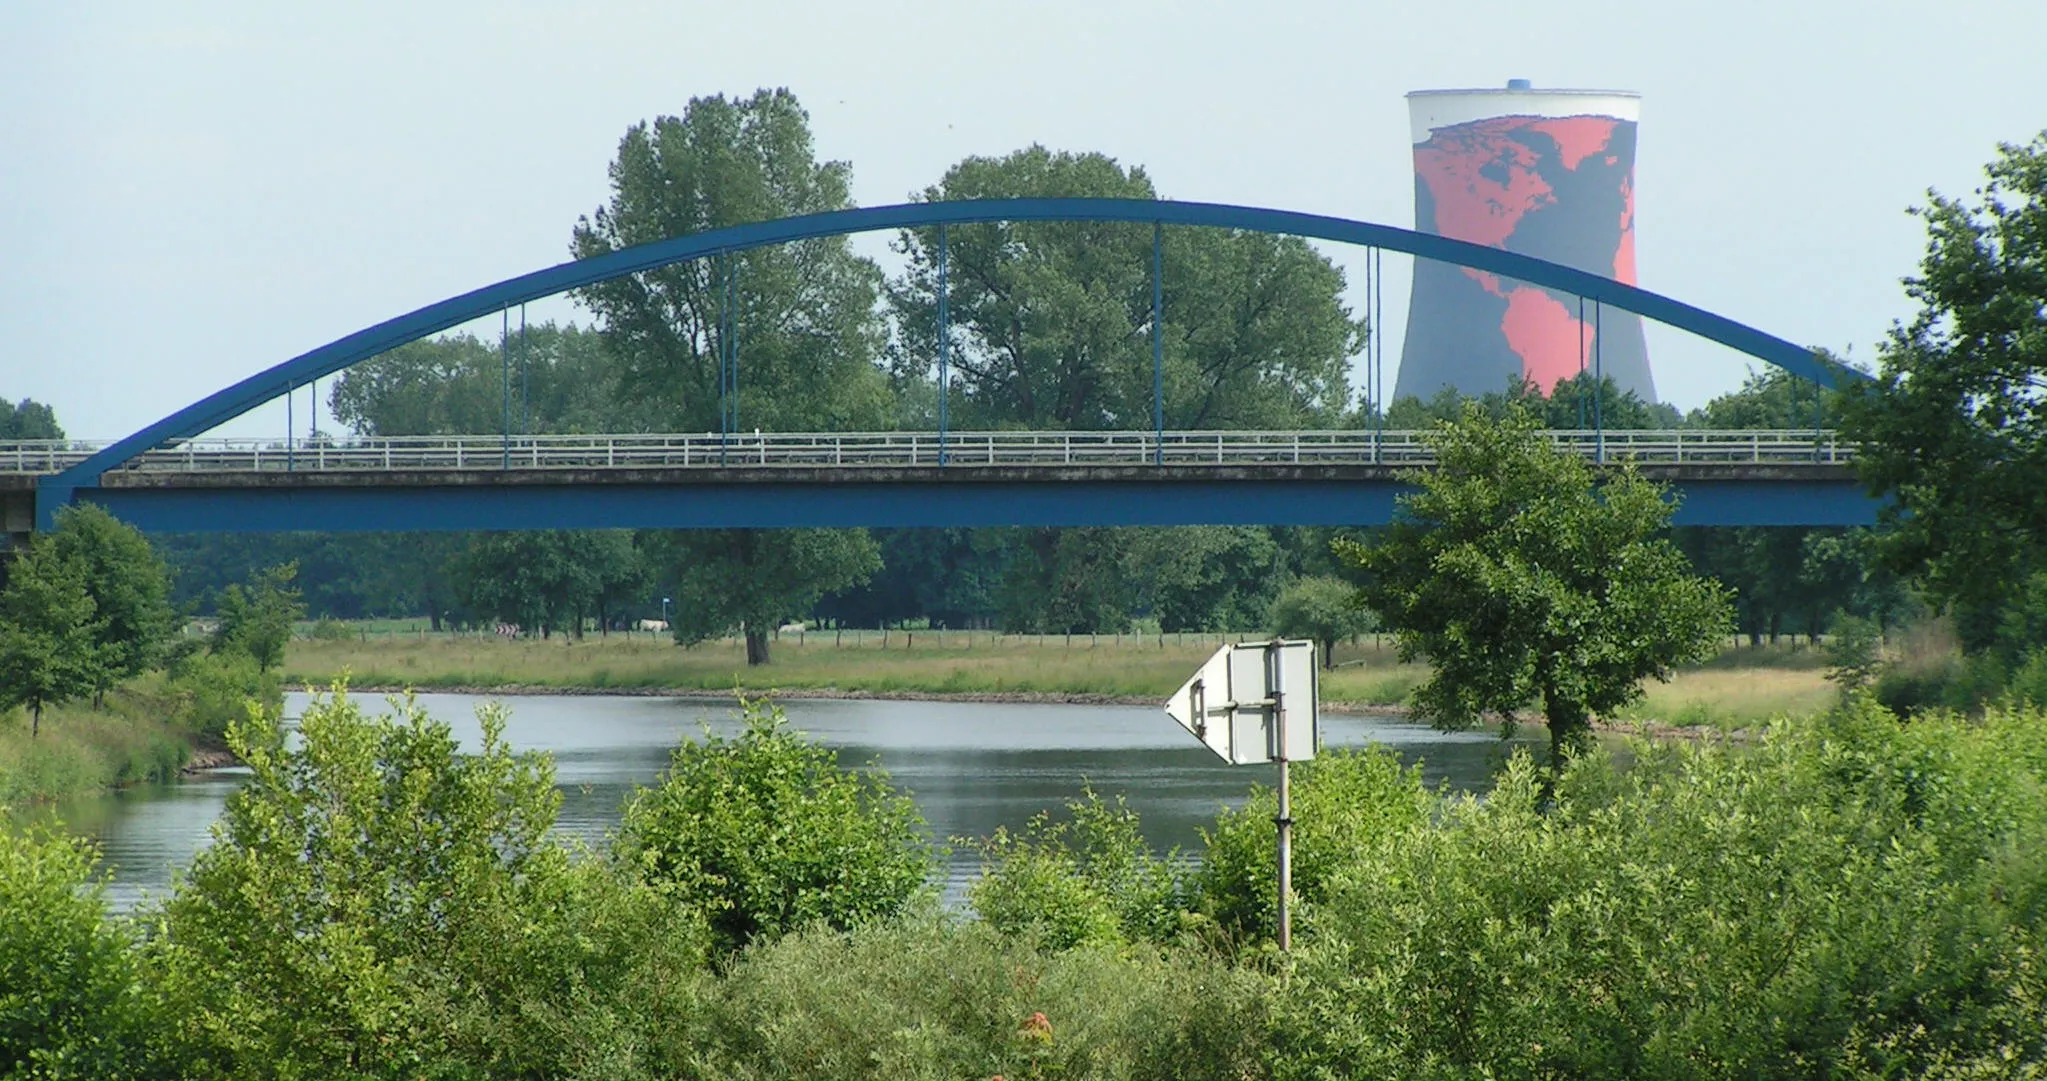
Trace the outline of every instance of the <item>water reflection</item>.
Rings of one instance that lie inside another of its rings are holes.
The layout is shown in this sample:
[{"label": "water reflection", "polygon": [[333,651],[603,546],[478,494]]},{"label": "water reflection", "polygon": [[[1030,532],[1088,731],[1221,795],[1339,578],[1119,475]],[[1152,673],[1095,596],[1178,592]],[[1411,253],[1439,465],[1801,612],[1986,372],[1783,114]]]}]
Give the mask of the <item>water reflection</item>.
[{"label": "water reflection", "polygon": [[[793,725],[835,748],[849,765],[879,761],[897,783],[911,790],[936,839],[985,836],[1001,826],[1017,829],[1041,810],[1058,807],[1090,786],[1107,798],[1121,794],[1140,815],[1148,840],[1157,848],[1199,849],[1199,831],[1222,807],[1240,804],[1253,784],[1271,784],[1272,768],[1225,766],[1155,708],[1140,707],[800,699],[783,703]],[[600,845],[634,787],[655,781],[677,742],[703,731],[736,732],[735,704],[729,700],[583,696],[511,696],[505,737],[514,748],[552,753],[563,796],[559,830]],[[112,873],[109,897],[121,909],[166,892],[173,872],[209,840],[209,830],[241,776],[230,772],[68,803],[52,810],[69,830],[97,838]],[[1389,745],[1410,762],[1420,760],[1427,781],[1467,790],[1483,787],[1507,753],[1493,732],[1447,734],[1387,717],[1325,716],[1322,737],[1326,746]],[[481,741],[474,696],[427,694],[418,701],[471,748]],[[953,896],[978,868],[973,852],[961,851],[947,862],[947,892]],[[303,694],[287,698],[288,716],[305,708]]]}]

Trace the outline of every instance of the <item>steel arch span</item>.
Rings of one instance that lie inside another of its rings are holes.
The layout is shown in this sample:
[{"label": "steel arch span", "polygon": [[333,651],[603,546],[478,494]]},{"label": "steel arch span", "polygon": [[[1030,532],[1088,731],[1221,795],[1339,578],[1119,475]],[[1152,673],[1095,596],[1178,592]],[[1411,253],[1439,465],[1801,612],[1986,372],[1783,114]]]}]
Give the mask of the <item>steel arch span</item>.
[{"label": "steel arch span", "polygon": [[195,436],[303,385],[400,346],[512,306],[624,276],[700,258],[803,240],[882,230],[1002,222],[1061,221],[1214,227],[1284,235],[1390,250],[1521,280],[1624,310],[1687,331],[1826,386],[1859,375],[1820,364],[1808,348],[1666,296],[1563,265],[1504,250],[1382,224],[1286,210],[1217,203],[1097,198],[1027,198],[913,203],[844,210],[744,224],[645,244],[528,273],[443,300],[363,329],[246,378],[169,415],[38,484],[38,526],[48,529],[55,511],[79,489],[99,487],[100,477],[155,446]]}]

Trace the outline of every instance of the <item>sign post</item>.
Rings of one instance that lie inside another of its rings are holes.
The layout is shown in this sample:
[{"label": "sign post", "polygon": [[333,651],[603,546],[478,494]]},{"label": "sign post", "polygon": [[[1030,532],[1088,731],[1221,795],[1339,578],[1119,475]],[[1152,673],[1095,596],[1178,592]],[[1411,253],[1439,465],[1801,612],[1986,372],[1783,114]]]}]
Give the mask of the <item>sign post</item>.
[{"label": "sign post", "polygon": [[1313,642],[1290,640],[1224,645],[1165,705],[1166,712],[1226,762],[1237,765],[1271,762],[1277,765],[1277,942],[1283,951],[1291,949],[1291,824],[1290,761],[1313,759],[1319,733],[1316,651]]}]

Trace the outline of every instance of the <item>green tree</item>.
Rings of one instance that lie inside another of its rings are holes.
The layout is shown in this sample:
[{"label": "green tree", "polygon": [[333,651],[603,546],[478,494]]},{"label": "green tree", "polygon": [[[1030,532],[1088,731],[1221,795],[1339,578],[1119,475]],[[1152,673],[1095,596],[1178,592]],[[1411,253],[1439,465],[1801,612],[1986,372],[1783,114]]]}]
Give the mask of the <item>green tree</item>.
[{"label": "green tree", "polygon": [[94,602],[99,681],[94,689],[96,699],[103,699],[106,690],[118,680],[135,676],[156,664],[172,628],[173,616],[168,600],[169,586],[167,570],[140,532],[90,503],[61,508],[55,529],[47,539],[58,559],[80,568],[88,595]]},{"label": "green tree", "polygon": [[12,403],[0,397],[0,440],[61,440],[66,436],[49,405],[25,398],[18,403]]},{"label": "green tree", "polygon": [[[855,255],[844,237],[831,236],[662,268],[584,289],[578,296],[598,315],[615,367],[616,398],[644,431],[721,431],[722,409],[735,409],[741,427],[801,431],[876,430],[892,418],[887,381],[877,363],[885,333],[877,308],[882,276],[871,262]],[[816,161],[807,114],[787,90],[763,90],[744,100],[692,98],[681,117],[665,116],[627,131],[611,169],[612,199],[575,228],[573,252],[584,259],[638,244],[743,223],[851,207],[847,163]],[[674,582],[678,636],[686,642],[745,627],[749,664],[766,664],[772,629],[826,592],[862,582],[878,565],[874,541],[862,531],[791,531],[738,534],[731,531],[678,531],[648,545],[655,580]],[[740,359],[739,387],[729,397],[720,374],[728,346]]]},{"label": "green tree", "polygon": [[1915,212],[1927,223],[1928,246],[1917,275],[1906,280],[1906,292],[1920,307],[1911,320],[1894,327],[1879,352],[1881,369],[1876,378],[1845,393],[1843,428],[1859,442],[1858,467],[1872,490],[1887,497],[1888,554],[1897,567],[1918,577],[1933,602],[1954,608],[1965,649],[1989,649],[2011,586],[2047,564],[2047,454],[2047,215],[2047,131],[2027,145],[2002,145],[1974,202],[1929,194],[1930,205]]},{"label": "green tree", "polygon": [[522,531],[476,535],[455,565],[456,589],[466,608],[476,616],[512,622],[548,638],[557,629],[581,638],[586,618],[596,617],[602,626],[617,606],[644,582],[644,567],[630,535],[622,531]]},{"label": "green tree", "polygon": [[295,562],[257,572],[246,589],[239,583],[228,585],[222,592],[217,605],[218,625],[211,645],[215,652],[231,650],[243,653],[256,660],[260,673],[281,666],[296,621],[304,617],[305,609],[298,590],[293,584],[297,571]]},{"label": "green tree", "polygon": [[614,432],[640,418],[629,408],[617,408],[613,363],[598,332],[549,322],[512,332],[505,341],[486,341],[464,334],[410,343],[347,370],[336,380],[328,400],[336,418],[363,436],[394,436],[461,434]]},{"label": "green tree", "polygon": [[1512,711],[1538,701],[1548,725],[1555,764],[1586,741],[1591,717],[1636,700],[1646,677],[1667,678],[1673,666],[1710,656],[1730,617],[1724,588],[1691,574],[1682,553],[1662,535],[1674,510],[1661,487],[1643,479],[1629,466],[1598,474],[1584,459],[1555,450],[1526,413],[1495,422],[1473,404],[1458,423],[1442,426],[1431,437],[1440,465],[1404,474],[1420,491],[1400,498],[1400,515],[1375,545],[1340,541],[1340,554],[1366,576],[1362,596],[1396,637],[1403,659],[1428,658],[1434,673],[1414,694],[1417,711],[1444,728],[1465,728],[1489,711],[1511,719]]},{"label": "green tree", "polygon": [[779,707],[757,701],[742,701],[742,731],[731,739],[706,731],[702,740],[685,740],[673,753],[669,769],[654,787],[641,790],[628,802],[618,840],[618,858],[645,878],[704,911],[721,945],[734,950],[758,938],[779,936],[816,920],[838,929],[898,913],[924,885],[933,863],[922,820],[909,796],[892,787],[879,767],[852,771],[839,766],[836,753],[790,730]]},{"label": "green tree", "polygon": [[1267,529],[1248,527],[1179,527],[1143,531],[1133,538],[1135,569],[1148,581],[1149,605],[1164,632],[1190,631],[1219,632],[1242,630],[1261,626],[1285,576],[1285,554]]},{"label": "green tree", "polygon": [[102,886],[91,875],[95,854],[86,842],[33,830],[0,829],[0,949],[0,1076],[9,1079],[148,1077],[145,1049],[150,1023],[146,1001],[138,991],[132,942],[123,926],[109,919]]},{"label": "green tree", "polygon": [[1120,529],[1092,528],[1022,528],[1003,532],[1010,555],[1000,594],[1002,627],[1010,632],[1035,634],[1118,633],[1128,628],[1136,598],[1134,557]]},{"label": "green tree", "polygon": [[40,719],[45,706],[87,694],[102,682],[107,660],[100,647],[105,621],[98,615],[82,566],[61,554],[53,543],[36,543],[12,561],[4,590],[0,590],[0,707],[27,706],[32,714],[32,738],[39,733]]},{"label": "green tree", "polygon": [[1337,643],[1372,629],[1371,613],[1359,605],[1356,590],[1348,583],[1335,577],[1318,576],[1298,579],[1288,585],[1273,602],[1269,614],[1269,625],[1274,636],[1310,640],[1318,644],[1324,668],[1333,668],[1333,653]]},{"label": "green tree", "polygon": [[649,536],[643,544],[651,562],[672,584],[671,628],[678,642],[688,645],[743,631],[748,665],[769,664],[771,634],[788,620],[806,615],[825,592],[854,586],[866,580],[879,566],[876,544],[865,530],[792,529],[687,531]]},{"label": "green tree", "polygon": [[[1154,376],[1150,341],[1152,229],[1114,223],[994,223],[948,228],[948,298],[956,397],[949,403],[956,425],[1054,429],[1151,428]],[[1163,234],[1164,421],[1169,429],[1298,427],[1332,423],[1349,405],[1348,363],[1362,348],[1366,330],[1343,306],[1344,274],[1303,240],[1236,231],[1173,228]],[[1156,198],[1152,181],[1140,167],[1127,170],[1107,155],[1065,153],[1034,146],[998,158],[968,157],[922,194],[929,200],[1064,196]],[[910,266],[888,289],[900,336],[892,361],[899,385],[927,385],[935,375],[938,232],[932,228],[907,231],[899,242]]]},{"label": "green tree", "polygon": [[[662,1011],[700,964],[705,939],[696,917],[594,861],[579,861],[550,835],[561,799],[548,758],[509,749],[502,707],[479,709],[480,742],[464,750],[445,723],[406,700],[388,717],[369,717],[340,688],[307,706],[291,743],[276,710],[261,711],[230,726],[228,743],[249,766],[251,777],[230,799],[213,837],[165,907],[149,960],[166,998],[177,1005],[175,1038],[193,1063],[185,1075],[232,1077],[551,1077],[571,1075],[578,1060],[643,1061],[651,1017],[630,1018],[640,997]],[[644,978],[650,964],[666,979]]]}]

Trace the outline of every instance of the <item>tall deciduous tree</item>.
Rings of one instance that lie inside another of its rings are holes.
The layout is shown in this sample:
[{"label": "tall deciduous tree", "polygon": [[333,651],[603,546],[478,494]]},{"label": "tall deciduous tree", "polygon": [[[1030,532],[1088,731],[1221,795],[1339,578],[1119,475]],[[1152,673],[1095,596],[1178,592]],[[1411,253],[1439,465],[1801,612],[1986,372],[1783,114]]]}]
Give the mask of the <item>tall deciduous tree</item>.
[{"label": "tall deciduous tree", "polygon": [[1349,583],[1334,577],[1316,576],[1298,579],[1282,590],[1271,606],[1269,619],[1273,635],[1281,637],[1310,639],[1319,646],[1323,668],[1333,668],[1333,652],[1337,642],[1371,630],[1372,615],[1357,603],[1355,590]]},{"label": "tall deciduous tree", "polygon": [[595,617],[603,627],[609,615],[646,579],[643,564],[629,533],[622,531],[529,531],[477,535],[456,563],[456,585],[467,608],[476,615],[508,621],[547,637],[558,629],[581,638],[585,619]]},{"label": "tall deciduous tree", "polygon": [[96,646],[98,653],[96,696],[101,697],[115,681],[136,675],[155,664],[172,627],[168,575],[163,562],[137,530],[92,504],[79,504],[59,510],[57,525],[47,540],[59,560],[78,567],[95,608]]},{"label": "tall deciduous tree", "polygon": [[1667,678],[1673,666],[1709,656],[1729,620],[1728,598],[1718,584],[1690,573],[1685,557],[1663,534],[1674,510],[1663,490],[1626,467],[1599,475],[1581,458],[1555,449],[1525,413],[1494,421],[1473,404],[1458,423],[1441,426],[1431,437],[1440,465],[1405,474],[1421,490],[1401,498],[1401,514],[1373,546],[1339,540],[1339,554],[1367,575],[1361,596],[1395,634],[1403,659],[1427,658],[1434,673],[1414,694],[1418,711],[1446,729],[1467,727],[1487,712],[1503,715],[1538,702],[1549,727],[1553,759],[1558,762],[1587,738],[1591,717],[1638,699],[1644,678]]},{"label": "tall deciduous tree", "polygon": [[[671,266],[586,288],[580,297],[602,319],[602,333],[617,362],[618,400],[636,404],[639,425],[662,431],[717,431],[723,409],[736,405],[740,427],[776,430],[872,430],[888,424],[892,414],[886,378],[877,364],[884,335],[877,308],[882,275],[872,263],[855,255],[844,238],[834,236]],[[694,98],[681,115],[630,128],[611,167],[612,199],[575,229],[573,251],[582,259],[643,243],[742,223],[851,207],[848,164],[816,160],[806,113],[787,90],[761,91],[744,100]],[[825,591],[861,582],[878,564],[874,541],[863,531],[750,533],[683,531],[650,548],[667,554],[656,576],[678,582],[676,628],[684,641],[745,626],[749,664],[767,663],[771,629]],[[729,346],[740,358],[737,390],[720,378],[721,355]]]},{"label": "tall deciduous tree", "polygon": [[768,663],[771,635],[785,621],[806,615],[825,592],[855,586],[867,580],[880,566],[876,545],[864,531],[816,529],[680,531],[646,538],[645,545],[654,566],[666,568],[674,589],[670,623],[675,639],[686,646],[743,630],[749,666]]},{"label": "tall deciduous tree", "polygon": [[13,561],[5,590],[0,592],[0,705],[29,707],[32,717],[32,738],[38,733],[44,707],[89,693],[99,684],[105,662],[99,645],[105,622],[98,617],[82,566],[46,542],[35,544]]},{"label": "tall deciduous tree", "polygon": [[239,583],[231,584],[222,591],[217,603],[218,625],[212,644],[213,651],[235,650],[254,658],[261,673],[280,666],[295,622],[306,614],[299,590],[293,584],[297,571],[296,564],[289,563],[256,573],[246,589]]},{"label": "tall deciduous tree", "polygon": [[[1152,229],[1138,224],[1084,223],[999,223],[949,228],[948,304],[956,378],[952,414],[957,424],[1054,429],[1143,429],[1153,424],[1154,366],[1149,334],[1152,308]],[[1329,424],[1349,406],[1348,362],[1363,346],[1366,328],[1343,306],[1344,275],[1332,263],[1300,239],[1217,229],[1172,228],[1162,235],[1164,422],[1169,429],[1281,427]],[[1065,153],[1034,146],[999,158],[966,158],[923,194],[929,200],[1035,197],[1157,198],[1151,180],[1141,168],[1126,169],[1106,155]],[[889,287],[900,337],[893,361],[899,383],[928,384],[935,365],[938,232],[927,228],[905,232],[899,246],[911,260],[905,275]]]},{"label": "tall deciduous tree", "polygon": [[506,340],[480,340],[467,334],[410,343],[347,370],[336,380],[328,401],[337,419],[362,435],[389,436],[458,434],[607,432],[619,430],[621,418],[615,415],[612,363],[598,332],[547,322],[512,331]]},{"label": "tall deciduous tree", "polygon": [[65,432],[57,422],[53,410],[49,405],[25,398],[18,403],[12,403],[0,397],[0,440],[40,440],[65,438]]},{"label": "tall deciduous tree", "polygon": [[1990,647],[2013,586],[2047,563],[2047,386],[2047,131],[2026,145],[2004,145],[1986,169],[1988,179],[1973,201],[1930,195],[1930,205],[1916,212],[1927,223],[1928,247],[1917,275],[1906,280],[1906,292],[1920,307],[1911,321],[1895,326],[1880,350],[1881,371],[1874,381],[1847,393],[1844,428],[1862,444],[1857,463],[1872,489],[1893,498],[1885,516],[1893,527],[1889,552],[1898,567],[1919,574],[1932,600],[1955,607],[1966,648]]}]

